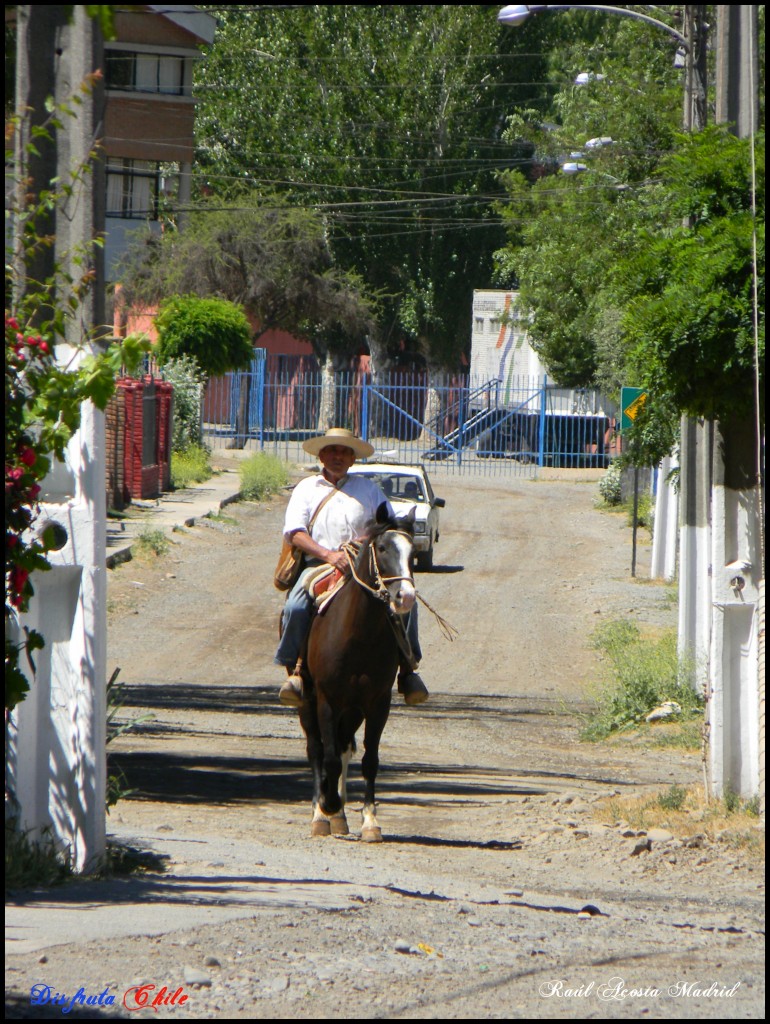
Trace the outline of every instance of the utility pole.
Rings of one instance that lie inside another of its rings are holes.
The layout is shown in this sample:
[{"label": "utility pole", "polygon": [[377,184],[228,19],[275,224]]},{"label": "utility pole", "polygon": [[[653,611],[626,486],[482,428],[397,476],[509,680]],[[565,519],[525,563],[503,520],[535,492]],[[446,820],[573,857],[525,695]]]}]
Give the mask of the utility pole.
[{"label": "utility pole", "polygon": [[[680,426],[680,540],[678,634],[679,659],[690,666],[693,685],[705,694],[707,687],[711,624],[711,554],[710,531],[712,425],[705,421],[682,416]],[[701,131],[706,125],[706,5],[685,5],[684,10],[684,35],[686,40],[683,126],[686,131]]]}]

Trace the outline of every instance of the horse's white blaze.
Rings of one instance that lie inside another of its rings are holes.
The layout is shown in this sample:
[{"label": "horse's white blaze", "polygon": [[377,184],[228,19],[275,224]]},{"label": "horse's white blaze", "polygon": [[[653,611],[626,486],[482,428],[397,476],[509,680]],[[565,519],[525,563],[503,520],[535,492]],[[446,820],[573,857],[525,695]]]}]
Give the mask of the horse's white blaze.
[{"label": "horse's white blaze", "polygon": [[397,575],[403,578],[395,579],[387,585],[391,598],[391,606],[397,614],[405,614],[410,611],[416,601],[416,591],[411,578],[411,570],[410,563],[412,546],[407,537],[400,535],[395,535],[392,539],[399,553],[399,565]]}]

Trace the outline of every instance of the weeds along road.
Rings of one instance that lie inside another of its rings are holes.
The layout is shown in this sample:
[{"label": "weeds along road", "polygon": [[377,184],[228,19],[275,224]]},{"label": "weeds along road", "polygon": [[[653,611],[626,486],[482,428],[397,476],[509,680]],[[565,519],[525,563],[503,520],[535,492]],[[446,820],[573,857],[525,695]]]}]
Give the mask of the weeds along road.
[{"label": "weeds along road", "polygon": [[120,992],[142,981],[185,988],[189,1018],[680,1018],[763,1017],[763,872],[753,847],[708,834],[681,836],[664,820],[647,835],[606,809],[607,801],[697,784],[701,777],[700,754],[638,741],[596,744],[578,742],[579,714],[602,669],[588,637],[600,622],[626,617],[655,632],[675,625],[676,605],[669,588],[647,580],[630,578],[631,534],[623,518],[596,510],[596,483],[443,477],[437,469],[433,488],[446,500],[434,571],[417,575],[419,591],[461,634],[450,644],[422,607],[423,676],[432,694],[428,704],[407,710],[397,696],[382,740],[378,815],[386,840],[378,847],[359,842],[360,754],[351,765],[350,837],[309,839],[311,782],[296,714],[275,702],[282,671],[271,665],[282,596],[270,586],[286,499],[227,507],[225,516],[177,534],[171,552],[155,563],[128,562],[110,574],[109,670],[119,666],[126,693],[122,717],[155,716],[110,746],[130,794],[114,808],[108,823],[116,836],[167,857],[167,873],[133,880],[107,936],[90,930],[86,914],[76,942],[67,934],[39,965],[39,950],[9,959],[14,992],[37,981]]}]

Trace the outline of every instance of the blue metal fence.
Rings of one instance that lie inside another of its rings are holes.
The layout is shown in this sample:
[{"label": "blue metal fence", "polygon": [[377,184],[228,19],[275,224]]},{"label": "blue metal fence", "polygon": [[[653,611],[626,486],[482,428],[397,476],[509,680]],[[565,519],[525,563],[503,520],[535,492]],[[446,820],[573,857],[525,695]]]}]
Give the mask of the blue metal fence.
[{"label": "blue metal fence", "polygon": [[546,380],[526,377],[476,382],[465,376],[430,377],[426,374],[394,372],[381,379],[353,371],[326,375],[318,371],[274,371],[263,356],[254,361],[249,371],[209,380],[203,408],[204,436],[209,444],[272,451],[294,461],[306,461],[301,442],[330,425],[348,427],[374,445],[379,456],[412,463],[425,462],[478,472],[532,473],[538,466],[606,468],[616,449],[614,405],[595,392],[555,388]]}]

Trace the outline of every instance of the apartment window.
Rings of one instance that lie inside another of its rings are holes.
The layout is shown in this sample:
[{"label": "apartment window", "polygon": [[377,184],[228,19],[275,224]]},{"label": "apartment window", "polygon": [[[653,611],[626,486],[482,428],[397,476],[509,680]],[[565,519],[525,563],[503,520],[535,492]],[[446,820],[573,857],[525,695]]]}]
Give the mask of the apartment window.
[{"label": "apartment window", "polygon": [[157,219],[157,204],[160,180],[160,169],[158,164],[145,161],[110,158],[107,164],[107,216],[120,217],[130,219]]},{"label": "apartment window", "polygon": [[106,84],[108,89],[170,95],[188,95],[190,90],[185,90],[185,58],[179,56],[116,51],[106,53]]}]

